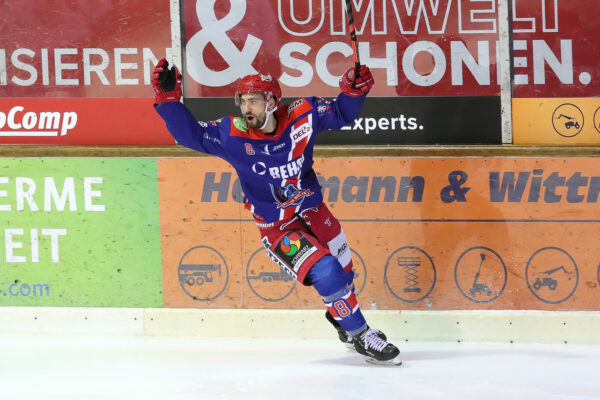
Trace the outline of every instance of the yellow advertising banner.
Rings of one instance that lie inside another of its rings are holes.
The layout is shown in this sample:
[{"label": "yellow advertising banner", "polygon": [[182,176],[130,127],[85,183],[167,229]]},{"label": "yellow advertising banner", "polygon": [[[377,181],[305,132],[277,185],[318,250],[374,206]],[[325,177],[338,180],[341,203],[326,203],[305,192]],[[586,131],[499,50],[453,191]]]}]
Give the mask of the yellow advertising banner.
[{"label": "yellow advertising banner", "polygon": [[[365,158],[318,158],[315,163],[327,205],[341,222],[351,247],[359,302],[364,309],[454,310],[458,309],[545,310],[600,310],[600,171],[600,160],[593,158]],[[240,188],[235,171],[224,162],[217,158],[158,159],[164,299],[164,307],[235,308],[323,308],[322,301],[315,291],[291,280],[267,256],[261,244],[258,230],[249,212],[243,208]]]},{"label": "yellow advertising banner", "polygon": [[513,127],[513,144],[600,144],[600,98],[512,98]]}]

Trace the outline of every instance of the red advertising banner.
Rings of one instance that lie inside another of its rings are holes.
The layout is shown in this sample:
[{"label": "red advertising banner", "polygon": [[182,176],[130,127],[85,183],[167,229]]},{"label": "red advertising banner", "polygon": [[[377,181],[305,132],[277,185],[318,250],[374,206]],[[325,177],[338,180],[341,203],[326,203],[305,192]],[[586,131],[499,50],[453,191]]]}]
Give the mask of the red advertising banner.
[{"label": "red advertising banner", "polygon": [[93,2],[77,0],[59,0],[48,2],[23,0],[16,2],[4,2],[0,19],[0,98],[0,143],[73,144],[139,144],[146,145],[175,143],[165,132],[163,123],[157,120],[152,109],[153,92],[149,85],[151,73],[158,59],[164,57],[171,46],[170,2],[162,0],[132,0],[128,1],[108,0]]},{"label": "red advertising banner", "polygon": [[597,63],[600,58],[600,27],[597,22],[600,11],[600,2],[587,0],[513,0],[511,13],[512,17],[513,46],[514,96],[522,98],[579,97],[592,97],[600,95],[600,68]]},{"label": "red advertising banner", "polygon": [[169,145],[176,143],[165,127],[164,122],[153,109],[153,98],[129,99],[125,98],[113,99],[47,99],[11,98],[9,99],[0,99],[0,143],[25,144],[46,143],[50,144],[109,145],[133,145],[137,144],[154,145]]},{"label": "red advertising banner", "polygon": [[[186,91],[187,97],[229,97],[236,91],[234,82],[245,75],[269,72],[277,78],[282,86],[284,96],[292,97],[313,95],[334,96],[339,92],[338,79],[353,63],[353,54],[348,31],[344,0],[308,0],[304,1],[282,0],[182,0],[184,24]],[[494,0],[485,1],[419,0],[410,1],[388,0],[352,0],[361,63],[370,67],[377,82],[370,95],[379,96],[496,96],[500,93],[497,68],[498,38],[497,6]]]},{"label": "red advertising banner", "polygon": [[34,0],[22,0],[17,2],[3,2],[0,21],[0,97],[86,97],[91,98],[150,97],[152,92],[149,86],[151,73],[157,60],[165,56],[167,48],[171,48],[169,2],[161,0],[135,0],[125,1],[107,0],[94,2],[65,0],[42,2]]}]

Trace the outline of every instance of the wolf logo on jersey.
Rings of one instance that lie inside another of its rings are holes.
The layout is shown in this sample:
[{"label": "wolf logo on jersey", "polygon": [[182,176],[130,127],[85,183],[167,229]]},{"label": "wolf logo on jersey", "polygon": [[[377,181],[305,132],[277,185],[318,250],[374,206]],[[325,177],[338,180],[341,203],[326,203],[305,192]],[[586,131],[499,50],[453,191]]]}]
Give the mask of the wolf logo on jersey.
[{"label": "wolf logo on jersey", "polygon": [[283,187],[277,187],[270,183],[271,191],[272,193],[277,205],[277,208],[286,208],[290,206],[296,206],[301,204],[305,197],[311,196],[314,193],[308,189],[304,189],[302,190],[298,188],[291,182]]}]

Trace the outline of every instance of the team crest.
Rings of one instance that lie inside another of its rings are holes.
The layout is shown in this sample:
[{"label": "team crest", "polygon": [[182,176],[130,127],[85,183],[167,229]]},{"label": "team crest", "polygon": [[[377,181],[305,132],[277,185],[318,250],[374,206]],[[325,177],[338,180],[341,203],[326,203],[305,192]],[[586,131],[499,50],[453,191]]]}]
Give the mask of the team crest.
[{"label": "team crest", "polygon": [[292,206],[296,206],[300,205],[303,201],[305,197],[311,196],[314,193],[308,189],[300,189],[296,187],[292,182],[282,187],[278,187],[270,184],[272,193],[278,208],[286,208]]}]

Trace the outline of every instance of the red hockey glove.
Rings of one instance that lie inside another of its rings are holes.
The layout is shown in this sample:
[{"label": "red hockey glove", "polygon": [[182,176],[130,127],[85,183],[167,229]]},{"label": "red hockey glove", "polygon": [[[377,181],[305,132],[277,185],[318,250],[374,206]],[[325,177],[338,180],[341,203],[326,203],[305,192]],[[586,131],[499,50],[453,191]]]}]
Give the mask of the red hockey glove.
[{"label": "red hockey glove", "polygon": [[344,74],[340,80],[339,85],[343,93],[349,96],[358,97],[368,93],[374,84],[374,80],[368,67],[364,65],[360,65],[359,74],[355,79],[355,67],[349,68]]},{"label": "red hockey glove", "polygon": [[181,87],[183,78],[176,66],[169,68],[166,59],[161,59],[156,66],[152,75],[151,84],[155,94],[155,101],[157,105],[163,102],[179,102],[182,96],[182,89]]}]

